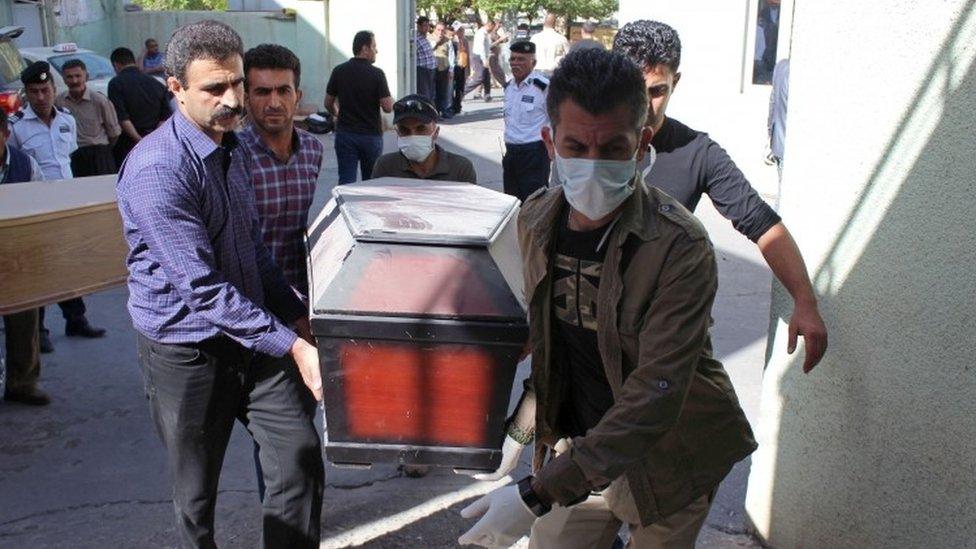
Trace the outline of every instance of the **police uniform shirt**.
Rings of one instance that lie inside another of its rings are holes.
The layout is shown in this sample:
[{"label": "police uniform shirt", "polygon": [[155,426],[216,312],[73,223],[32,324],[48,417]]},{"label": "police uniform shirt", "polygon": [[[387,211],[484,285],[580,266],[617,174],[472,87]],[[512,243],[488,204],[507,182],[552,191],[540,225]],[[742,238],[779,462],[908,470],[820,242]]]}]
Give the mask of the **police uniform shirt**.
[{"label": "police uniform shirt", "polygon": [[546,107],[547,90],[549,82],[546,77],[537,72],[531,72],[521,83],[511,80],[505,85],[505,103],[504,118],[505,122],[504,139],[507,144],[523,144],[541,141],[541,129],[549,123]]},{"label": "police uniform shirt", "polygon": [[66,111],[56,107],[49,126],[39,119],[29,104],[10,118],[10,143],[36,160],[40,166],[45,180],[71,179],[72,177],[70,154],[77,149],[77,129],[75,119]]}]

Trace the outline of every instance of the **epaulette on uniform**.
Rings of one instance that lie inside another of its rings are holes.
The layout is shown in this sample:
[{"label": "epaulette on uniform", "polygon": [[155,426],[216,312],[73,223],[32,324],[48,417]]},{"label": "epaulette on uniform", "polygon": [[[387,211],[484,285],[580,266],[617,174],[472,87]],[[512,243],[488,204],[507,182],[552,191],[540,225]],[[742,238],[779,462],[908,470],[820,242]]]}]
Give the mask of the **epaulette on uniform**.
[{"label": "epaulette on uniform", "polygon": [[9,116],[8,121],[8,122],[12,124],[17,122],[21,120],[22,119],[24,115],[24,111],[22,110],[18,110],[17,112],[12,115]]},{"label": "epaulette on uniform", "polygon": [[541,77],[532,77],[532,84],[539,88],[542,91],[546,91],[548,85],[548,80]]},{"label": "epaulette on uniform", "polygon": [[63,107],[55,105],[55,109],[62,113],[71,115],[72,114],[70,110],[66,107]]}]

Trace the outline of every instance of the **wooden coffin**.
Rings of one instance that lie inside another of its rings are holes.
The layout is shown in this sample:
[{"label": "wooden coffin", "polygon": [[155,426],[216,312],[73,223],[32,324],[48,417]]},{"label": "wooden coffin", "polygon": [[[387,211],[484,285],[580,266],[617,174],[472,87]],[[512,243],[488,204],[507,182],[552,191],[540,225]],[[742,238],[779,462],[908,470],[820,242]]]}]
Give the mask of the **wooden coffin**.
[{"label": "wooden coffin", "polygon": [[127,252],[115,191],[116,175],[57,181],[0,185],[0,314],[7,314],[87,294],[124,283],[127,276],[125,257]]}]

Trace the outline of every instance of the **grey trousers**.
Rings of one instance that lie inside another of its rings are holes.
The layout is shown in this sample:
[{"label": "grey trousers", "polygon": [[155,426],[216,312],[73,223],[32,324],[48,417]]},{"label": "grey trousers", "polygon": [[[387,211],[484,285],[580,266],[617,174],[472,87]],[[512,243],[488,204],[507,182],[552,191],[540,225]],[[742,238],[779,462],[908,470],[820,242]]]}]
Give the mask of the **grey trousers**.
[{"label": "grey trousers", "polygon": [[324,474],[320,440],[313,423],[315,402],[303,384],[293,360],[252,353],[227,338],[215,338],[197,344],[179,345],[158,343],[139,334],[138,353],[153,421],[167,452],[173,483],[173,495],[178,534],[183,548],[214,548],[214,513],[219,478],[225,451],[236,419],[245,426],[257,445],[266,489],[262,504],[263,525],[262,546],[276,548],[318,548]]}]

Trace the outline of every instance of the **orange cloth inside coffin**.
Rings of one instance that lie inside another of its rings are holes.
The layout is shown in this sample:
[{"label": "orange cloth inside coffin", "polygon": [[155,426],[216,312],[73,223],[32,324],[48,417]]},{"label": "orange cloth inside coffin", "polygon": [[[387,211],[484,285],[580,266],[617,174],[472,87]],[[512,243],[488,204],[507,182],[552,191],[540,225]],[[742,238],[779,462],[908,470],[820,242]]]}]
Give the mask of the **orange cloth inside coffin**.
[{"label": "orange cloth inside coffin", "polygon": [[341,347],[340,357],[346,402],[348,427],[351,436],[375,441],[404,442],[451,446],[484,446],[494,376],[495,362],[491,354],[476,346],[407,344],[372,341],[346,344]]}]

